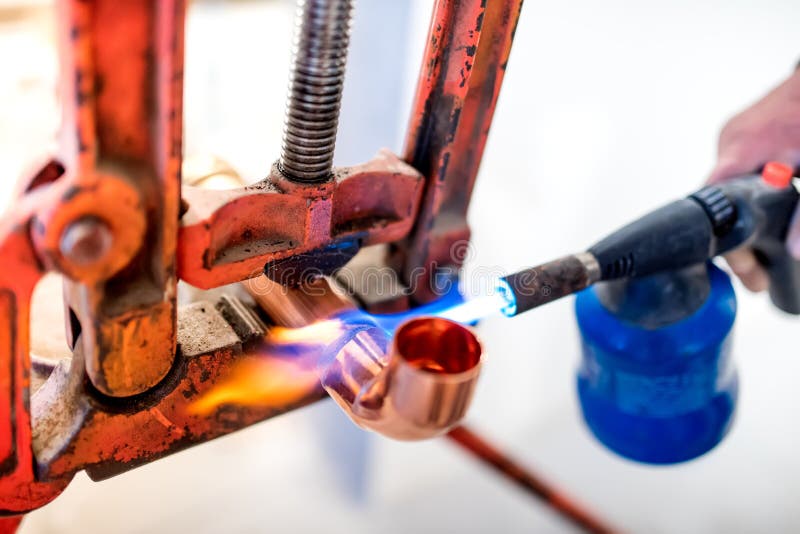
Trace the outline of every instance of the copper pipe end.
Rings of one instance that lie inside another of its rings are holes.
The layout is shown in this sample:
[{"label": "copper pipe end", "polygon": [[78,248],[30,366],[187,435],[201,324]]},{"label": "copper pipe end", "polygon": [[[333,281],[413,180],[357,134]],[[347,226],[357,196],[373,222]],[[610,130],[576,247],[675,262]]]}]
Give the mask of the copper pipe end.
[{"label": "copper pipe end", "polygon": [[384,346],[375,328],[361,332],[345,345],[322,378],[322,384],[357,425],[399,440],[417,440],[431,438],[445,433],[460,422],[468,409],[480,371],[482,348],[476,336],[466,327],[446,319],[433,317],[422,317],[409,320],[398,328],[388,353],[381,350]]},{"label": "copper pipe end", "polygon": [[466,327],[450,320],[436,317],[421,317],[412,319],[402,324],[396,331],[393,347],[393,354],[404,361],[413,369],[436,375],[448,375],[452,378],[474,370],[481,362],[481,346],[475,335]]}]

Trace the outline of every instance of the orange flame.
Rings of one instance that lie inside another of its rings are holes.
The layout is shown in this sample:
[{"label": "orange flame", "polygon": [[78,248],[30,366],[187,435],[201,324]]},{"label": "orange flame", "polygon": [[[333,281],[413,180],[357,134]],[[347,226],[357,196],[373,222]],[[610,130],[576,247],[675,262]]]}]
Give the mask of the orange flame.
[{"label": "orange flame", "polygon": [[275,327],[270,330],[267,339],[268,343],[280,345],[298,344],[299,345],[327,345],[342,336],[345,331],[345,327],[342,321],[338,320],[324,320],[299,328],[295,328]]},{"label": "orange flame", "polygon": [[318,378],[315,366],[306,366],[293,360],[275,359],[248,358],[237,362],[231,371],[229,377],[204,394],[188,407],[191,414],[207,415],[222,404],[233,404],[241,406],[283,406],[300,400],[311,392],[318,385]]},{"label": "orange flame", "polygon": [[[264,353],[255,357],[247,357],[234,364],[228,377],[203,394],[189,406],[189,412],[198,415],[208,415],[221,405],[256,406],[262,407],[283,406],[297,402],[306,396],[320,384],[316,367],[323,348],[343,335],[346,326],[339,320],[325,320],[300,328],[273,327],[269,332],[262,347]],[[270,348],[278,349],[283,353],[289,351],[295,346],[300,357],[294,358],[277,357],[270,353]]]}]

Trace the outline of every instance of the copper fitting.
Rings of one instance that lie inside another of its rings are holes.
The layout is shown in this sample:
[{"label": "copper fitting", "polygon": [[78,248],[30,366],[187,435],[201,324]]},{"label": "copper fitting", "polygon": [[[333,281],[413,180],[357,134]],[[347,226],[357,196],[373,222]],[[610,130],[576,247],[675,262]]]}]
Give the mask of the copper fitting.
[{"label": "copper fitting", "polygon": [[331,396],[357,425],[398,440],[417,440],[431,438],[445,433],[460,422],[469,407],[480,370],[482,349],[477,337],[466,327],[446,319],[431,317],[421,317],[409,320],[397,329],[389,351],[385,351],[387,336],[377,328],[366,328],[356,334],[341,349],[321,373],[322,384]]},{"label": "copper fitting", "polygon": [[310,287],[287,289],[261,277],[242,284],[259,304],[277,324],[301,329],[321,321],[339,321],[340,333],[321,350],[317,366],[320,382],[327,392],[358,426],[398,440],[416,440],[434,437],[445,433],[460,422],[469,407],[481,365],[482,347],[476,336],[468,328],[450,320],[434,317],[411,318],[397,329],[393,339],[366,314],[362,313],[326,278],[318,280]]},{"label": "copper fitting", "polygon": [[292,328],[300,328],[321,320],[329,319],[344,312],[355,311],[356,306],[341,289],[325,277],[305,284],[301,287],[285,287],[262,274],[241,283],[256,303],[277,325]]}]

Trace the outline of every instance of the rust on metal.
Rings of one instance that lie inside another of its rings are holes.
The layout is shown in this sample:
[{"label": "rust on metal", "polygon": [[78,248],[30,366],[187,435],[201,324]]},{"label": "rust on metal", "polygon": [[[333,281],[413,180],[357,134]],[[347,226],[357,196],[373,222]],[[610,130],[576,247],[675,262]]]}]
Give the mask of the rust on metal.
[{"label": "rust on metal", "polygon": [[275,167],[268,178],[254,185],[223,191],[213,191],[185,186],[182,195],[189,207],[181,220],[178,259],[180,277],[197,287],[208,288],[240,281],[260,275],[266,263],[309,252],[337,242],[357,240],[363,246],[398,240],[408,234],[417,214],[423,181],[419,173],[388,151],[383,150],[369,163],[335,170],[335,180],[314,184],[300,184],[287,179]]},{"label": "rust on metal", "polygon": [[95,480],[106,478],[138,466],[320,399],[325,395],[318,383],[312,384],[290,404],[264,405],[249,407],[222,405],[206,414],[198,414],[190,407],[196,400],[226,378],[236,363],[246,359],[270,360],[273,352],[268,341],[259,339],[246,343],[212,302],[200,302],[181,309],[179,317],[179,348],[177,364],[161,384],[146,394],[131,400],[95,396],[84,388],[81,374],[68,366],[59,366],[36,394],[34,406],[35,429],[33,443],[39,477],[49,480],[69,479],[76,471],[85,470]]},{"label": "rust on metal", "polygon": [[[455,257],[452,250],[454,243],[469,240],[470,232],[466,219],[467,210],[499,94],[523,0],[449,0],[437,2],[430,28],[405,145],[404,159],[426,177],[426,187],[419,216],[409,237],[394,246],[393,259],[406,283],[414,287],[416,302],[427,302],[437,297],[433,282],[437,269],[458,266],[462,258]],[[419,272],[423,273],[420,284],[413,283]]]},{"label": "rust on metal", "polygon": [[[175,344],[175,255],[180,185],[184,5],[182,0],[169,0],[165,2],[98,0],[90,2],[59,0],[63,89],[65,116],[61,157],[70,186],[55,213],[73,222],[79,199],[87,199],[82,211],[111,227],[112,242],[119,245],[110,252],[117,259],[112,270],[90,281],[81,271],[73,274],[65,289],[66,305],[80,327],[80,339],[86,360],[86,371],[94,386],[104,394],[121,397],[142,393],[162,380],[173,363]],[[138,239],[131,239],[123,227],[136,222]],[[122,210],[123,190],[129,196],[131,214]],[[97,197],[97,187],[110,189],[107,201]],[[43,221],[50,232],[56,232],[56,220]]]},{"label": "rust on metal", "polygon": [[37,253],[29,233],[36,211],[44,205],[57,201],[60,191],[44,188],[24,195],[0,221],[0,256],[4,259],[5,267],[0,273],[0,371],[0,513],[19,513],[40,507],[55,498],[70,480],[42,481],[37,477],[32,446],[32,433],[30,409],[30,302],[34,287],[43,274],[43,260]]}]

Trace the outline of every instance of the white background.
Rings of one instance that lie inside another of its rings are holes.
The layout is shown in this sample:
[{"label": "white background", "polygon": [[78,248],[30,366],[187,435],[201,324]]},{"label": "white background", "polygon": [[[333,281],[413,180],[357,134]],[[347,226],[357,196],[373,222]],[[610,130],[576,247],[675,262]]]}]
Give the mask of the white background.
[{"label": "white background", "polygon": [[[470,266],[489,265],[512,269],[580,249],[627,220],[699,186],[713,165],[717,132],[725,121],[788,74],[800,56],[800,4],[791,0],[547,1],[527,0],[470,212],[476,255]],[[573,532],[570,526],[443,440],[414,444],[396,443],[356,430],[332,403],[325,403],[253,427],[98,484],[80,474],[59,499],[27,517],[21,533],[259,532]],[[737,287],[740,300],[735,349],[742,382],[736,425],[722,445],[701,459],[676,467],[644,467],[616,457],[593,440],[581,423],[573,385],[578,348],[571,302],[563,301],[514,320],[491,319],[478,328],[489,355],[468,422],[628,532],[733,533],[797,531],[800,527],[799,387],[798,321],[774,312],[764,295],[752,296]],[[237,2],[195,3],[189,19],[187,54],[187,151],[210,152],[228,159],[252,180],[262,177],[278,153],[286,75],[291,7],[287,2]],[[337,158],[341,165],[366,160],[382,145],[398,151],[428,20],[431,1],[359,0]],[[0,8],[0,146],[3,192],[8,195],[14,178],[47,141],[58,120],[52,91],[55,71],[50,12],[38,10],[33,18]]]}]

